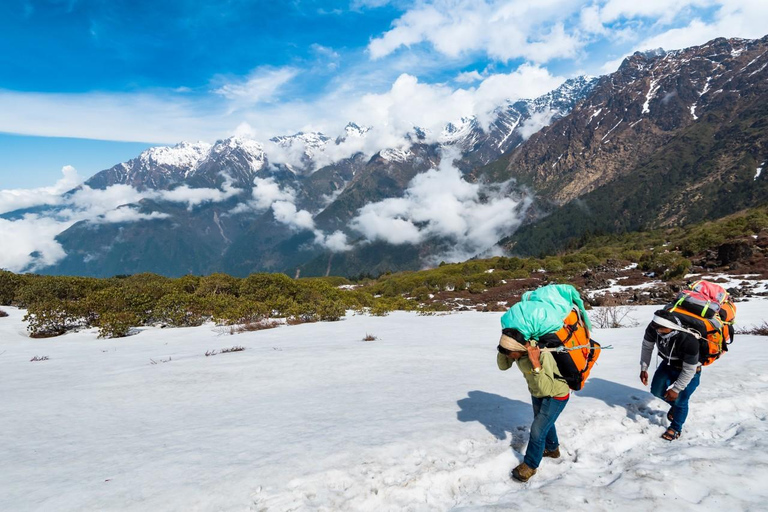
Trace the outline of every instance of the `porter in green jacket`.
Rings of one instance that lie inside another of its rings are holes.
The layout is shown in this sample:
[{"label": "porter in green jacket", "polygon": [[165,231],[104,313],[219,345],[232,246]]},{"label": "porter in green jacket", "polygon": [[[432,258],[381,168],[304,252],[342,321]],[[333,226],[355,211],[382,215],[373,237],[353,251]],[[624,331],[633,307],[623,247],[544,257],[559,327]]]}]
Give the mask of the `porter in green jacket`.
[{"label": "porter in green jacket", "polygon": [[512,470],[511,476],[520,481],[525,482],[536,473],[543,457],[560,458],[559,443],[555,426],[555,422],[569,400],[570,392],[568,385],[560,379],[554,359],[549,352],[541,352],[539,348],[528,343],[522,345],[509,338],[502,337],[502,341],[498,348],[497,363],[500,370],[506,370],[516,363],[525,378],[530,392],[534,415],[534,419],[530,429],[529,441],[523,462]]}]

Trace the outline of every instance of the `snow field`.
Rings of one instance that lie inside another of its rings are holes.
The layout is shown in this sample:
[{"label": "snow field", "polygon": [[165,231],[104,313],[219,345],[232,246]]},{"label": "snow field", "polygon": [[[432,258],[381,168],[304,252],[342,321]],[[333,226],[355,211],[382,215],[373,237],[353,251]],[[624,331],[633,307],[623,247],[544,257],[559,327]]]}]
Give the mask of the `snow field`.
[{"label": "snow field", "polygon": [[[762,510],[768,495],[768,422],[768,354],[766,337],[738,336],[729,354],[705,369],[680,441],[661,441],[667,407],[638,382],[641,333],[655,307],[637,308],[638,328],[596,330],[594,338],[615,349],[604,351],[584,390],[574,394],[557,424],[563,457],[545,460],[528,484],[509,481],[508,471],[522,460],[532,416],[528,392],[518,369],[501,372],[494,365],[501,313],[465,313],[428,317],[399,312],[386,317],[348,316],[342,322],[309,324],[229,336],[210,325],[187,329],[142,329],[138,335],[119,340],[98,340],[93,330],[46,340],[30,340],[21,321],[24,312],[8,307],[9,317],[0,320],[0,397],[4,406],[0,432],[8,440],[0,454],[0,510],[362,510],[505,510],[529,507],[586,510],[647,510],[671,505],[679,510]],[[738,303],[739,325],[757,324],[768,318],[768,299]],[[205,357],[206,351],[237,345],[246,351]],[[367,332],[379,337],[375,342],[361,342]],[[49,361],[29,362],[33,355],[49,356]]]}]

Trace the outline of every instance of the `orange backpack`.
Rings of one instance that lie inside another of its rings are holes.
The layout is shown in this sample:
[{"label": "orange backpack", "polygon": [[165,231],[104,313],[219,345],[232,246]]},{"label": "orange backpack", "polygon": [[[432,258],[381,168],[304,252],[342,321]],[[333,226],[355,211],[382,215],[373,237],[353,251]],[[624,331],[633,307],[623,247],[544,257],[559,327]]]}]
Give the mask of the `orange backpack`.
[{"label": "orange backpack", "polygon": [[669,312],[684,316],[678,316],[687,327],[692,327],[701,335],[700,342],[700,360],[703,365],[711,364],[724,352],[728,351],[728,345],[733,342],[736,307],[729,293],[721,285],[703,280],[690,284],[689,289],[681,291],[674,303],[666,308]]},{"label": "orange backpack", "polygon": [[551,352],[555,360],[560,374],[572,390],[581,390],[592,368],[596,362],[601,352],[601,345],[590,338],[590,334],[577,308],[574,308],[563,321],[563,327],[555,332],[541,336],[538,341],[540,347],[553,349]]},{"label": "orange backpack", "polygon": [[678,318],[684,327],[683,331],[692,335],[699,340],[699,362],[704,366],[711,364],[721,356],[723,352],[727,351],[727,345],[723,333],[723,325],[717,316],[710,318],[704,318],[694,313],[678,307],[674,305],[669,305],[663,309]]}]

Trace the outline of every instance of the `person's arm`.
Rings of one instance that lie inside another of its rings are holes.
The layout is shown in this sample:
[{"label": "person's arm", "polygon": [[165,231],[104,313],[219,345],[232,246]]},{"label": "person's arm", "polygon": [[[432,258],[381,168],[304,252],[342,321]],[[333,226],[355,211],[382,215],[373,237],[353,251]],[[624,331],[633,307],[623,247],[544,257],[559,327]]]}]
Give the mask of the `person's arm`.
[{"label": "person's arm", "polygon": [[539,347],[534,347],[533,350],[529,350],[529,358],[534,368],[539,368],[540,372],[533,372],[533,377],[542,395],[547,396],[555,396],[557,391],[555,375],[554,374],[555,364],[553,356],[549,353],[540,353]]},{"label": "person's arm", "polygon": [[641,365],[640,379],[644,386],[648,384],[648,373],[647,371],[650,364],[655,343],[656,335],[655,329],[649,324],[646,330],[642,344],[640,365]]},{"label": "person's arm", "polygon": [[505,371],[512,367],[514,361],[510,359],[505,355],[497,351],[497,365],[499,369]]},{"label": "person's arm", "polygon": [[674,395],[669,398],[675,400],[678,394],[686,388],[693,378],[699,364],[699,341],[694,337],[688,334],[683,333],[679,333],[681,345],[680,344],[682,364],[682,370],[677,379],[669,389],[674,392]]}]

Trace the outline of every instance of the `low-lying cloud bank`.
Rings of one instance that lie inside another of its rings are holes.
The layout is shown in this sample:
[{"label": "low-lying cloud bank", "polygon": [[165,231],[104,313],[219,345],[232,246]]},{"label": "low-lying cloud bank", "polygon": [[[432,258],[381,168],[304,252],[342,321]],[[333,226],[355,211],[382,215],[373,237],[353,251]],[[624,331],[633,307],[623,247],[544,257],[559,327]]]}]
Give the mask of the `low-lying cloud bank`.
[{"label": "low-lying cloud bank", "polygon": [[451,261],[462,261],[493,247],[499,239],[513,230],[522,221],[520,213],[529,205],[526,199],[514,197],[511,193],[512,183],[485,185],[469,183],[463,177],[461,172],[453,163],[457,155],[452,152],[444,152],[440,166],[414,177],[402,198],[392,198],[369,204],[361,209],[351,223],[351,228],[363,235],[367,241],[381,240],[394,245],[422,243],[431,239],[446,239],[452,241],[452,247],[449,251],[435,255],[429,263],[442,260]]},{"label": "low-lying cloud bank", "polygon": [[19,214],[0,218],[0,268],[17,272],[36,271],[55,264],[66,256],[64,249],[56,240],[57,236],[79,222],[85,221],[93,224],[128,223],[167,219],[169,214],[155,211],[143,212],[135,205],[145,199],[186,204],[189,209],[210,202],[222,202],[244,191],[237,188],[227,179],[220,189],[180,187],[167,191],[139,191],[129,185],[117,184],[104,189],[95,189],[83,184],[76,170],[69,165],[62,168],[63,177],[54,186],[34,189],[0,190],[0,215],[22,210]]},{"label": "low-lying cloud bank", "polygon": [[[453,149],[444,151],[439,166],[417,176],[412,180],[403,196],[368,204],[358,211],[345,232],[326,233],[315,226],[314,213],[296,206],[297,192],[289,187],[281,186],[273,177],[255,178],[249,195],[226,178],[221,188],[192,188],[185,185],[166,191],[139,191],[128,185],[114,185],[104,189],[94,189],[86,185],[78,185],[81,181],[72,167],[62,168],[63,177],[55,186],[32,190],[0,190],[0,211],[7,213],[16,209],[41,207],[0,218],[0,246],[5,248],[0,254],[0,267],[17,272],[36,271],[55,264],[66,256],[65,249],[55,240],[57,236],[79,221],[94,224],[128,223],[164,220],[170,216],[162,211],[148,211],[137,206],[146,198],[158,203],[169,202],[186,204],[189,210],[206,203],[219,203],[241,195],[241,202],[229,211],[229,215],[271,212],[275,221],[296,232],[312,231],[314,243],[334,252],[346,252],[362,244],[380,240],[394,245],[430,243],[448,247],[425,263],[432,264],[441,260],[461,261],[488,250],[520,223],[521,213],[528,205],[527,200],[513,193],[513,183],[486,185],[467,182],[454,162],[460,155]],[[76,189],[65,190],[75,183]]]}]

